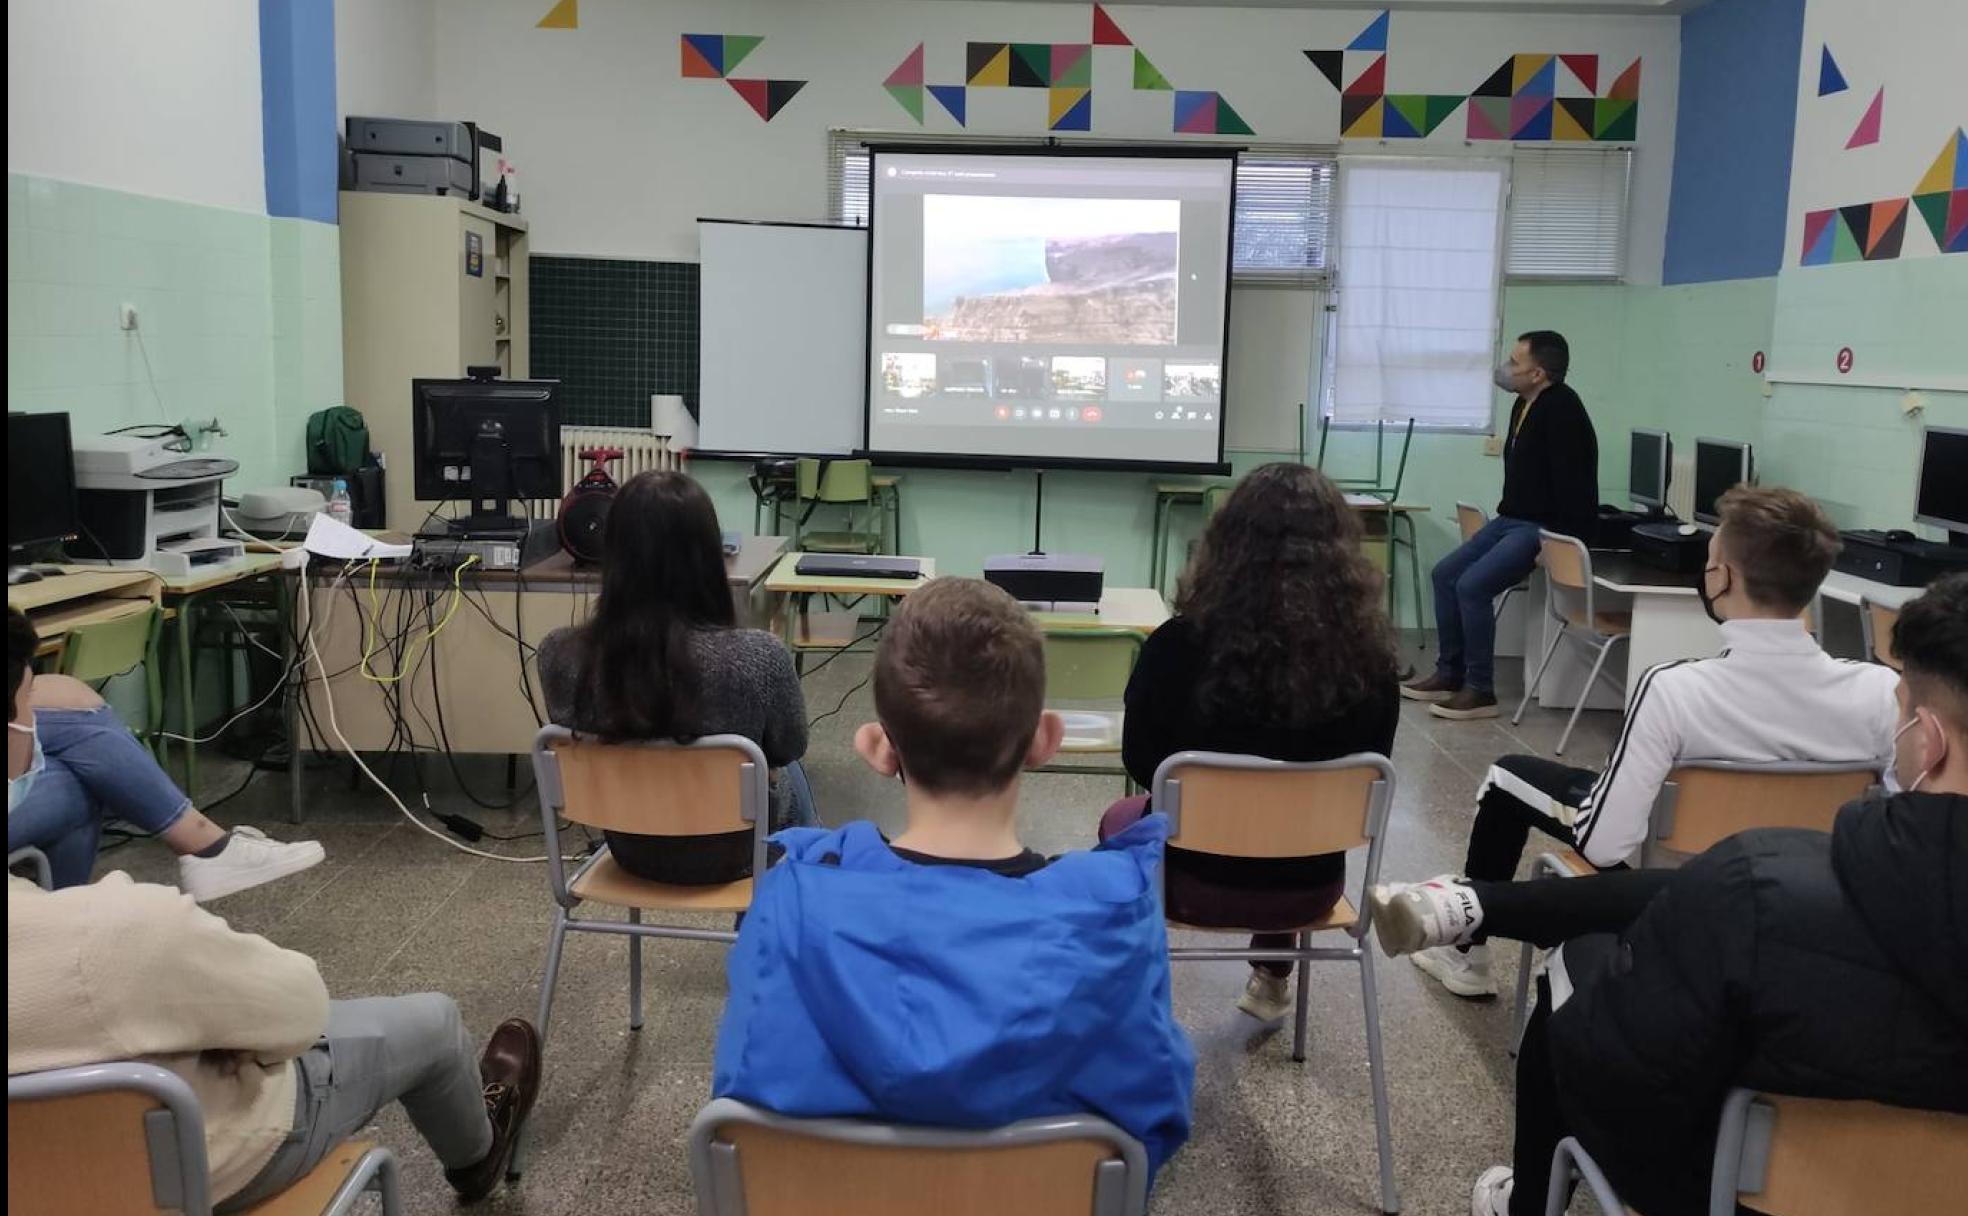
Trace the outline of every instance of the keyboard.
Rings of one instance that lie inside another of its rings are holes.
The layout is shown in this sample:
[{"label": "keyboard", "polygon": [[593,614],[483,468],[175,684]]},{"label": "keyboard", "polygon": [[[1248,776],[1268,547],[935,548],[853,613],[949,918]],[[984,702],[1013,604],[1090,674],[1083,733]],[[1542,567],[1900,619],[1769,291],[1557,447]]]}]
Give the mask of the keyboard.
[{"label": "keyboard", "polygon": [[910,557],[808,554],[802,555],[796,564],[796,573],[805,576],[844,577],[912,580],[921,576],[920,559]]}]

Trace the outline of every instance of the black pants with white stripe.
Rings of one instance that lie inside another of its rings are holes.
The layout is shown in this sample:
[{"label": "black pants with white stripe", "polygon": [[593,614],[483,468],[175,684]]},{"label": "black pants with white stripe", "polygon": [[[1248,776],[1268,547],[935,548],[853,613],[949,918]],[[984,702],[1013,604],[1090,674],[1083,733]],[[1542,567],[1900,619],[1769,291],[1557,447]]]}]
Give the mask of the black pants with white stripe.
[{"label": "black pants with white stripe", "polygon": [[[1533,828],[1569,846],[1577,844],[1572,829],[1550,815],[1545,807],[1532,805],[1499,785],[1490,784],[1481,797],[1471,832],[1463,874],[1471,880],[1509,881],[1514,875]],[[1540,792],[1568,806],[1578,807],[1584,800],[1600,775],[1592,770],[1564,765],[1534,755],[1508,755],[1498,760],[1495,765]]]}]

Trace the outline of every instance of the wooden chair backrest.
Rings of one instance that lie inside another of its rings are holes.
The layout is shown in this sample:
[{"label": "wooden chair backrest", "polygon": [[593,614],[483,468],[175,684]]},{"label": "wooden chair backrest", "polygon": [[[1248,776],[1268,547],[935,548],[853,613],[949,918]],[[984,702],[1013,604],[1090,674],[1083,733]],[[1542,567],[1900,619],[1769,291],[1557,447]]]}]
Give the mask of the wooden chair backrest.
[{"label": "wooden chair backrest", "polygon": [[1024,1216],[1085,1216],[1094,1211],[1096,1171],[1102,1162],[1117,1159],[1111,1146],[1092,1140],[1072,1140],[989,1149],[924,1148],[848,1143],[770,1127],[733,1123],[720,1128],[719,1139],[737,1146],[746,1216],[993,1216],[1012,1212]]},{"label": "wooden chair backrest", "polygon": [[1762,1095],[1757,1099],[1776,1111],[1762,1188],[1737,1196],[1744,1207],[1773,1216],[1844,1216],[1856,1212],[1934,1213],[1962,1210],[1968,1155],[1968,1115],[1895,1108],[1875,1103]]},{"label": "wooden chair backrest", "polygon": [[61,673],[88,683],[96,683],[140,666],[150,660],[154,636],[161,623],[161,611],[154,606],[108,620],[80,625],[66,633],[59,663]]},{"label": "wooden chair backrest", "polygon": [[134,1090],[120,1089],[31,1100],[9,1100],[7,1122],[7,1185],[9,1209],[19,1213],[89,1213],[94,1216],[156,1216],[149,1147],[145,1132],[145,1115],[164,1108],[155,1098]]},{"label": "wooden chair backrest", "polygon": [[1047,704],[1068,702],[1121,701],[1144,642],[1140,634],[1132,630],[1108,627],[1095,629],[1056,628],[1045,631],[1044,643]]},{"label": "wooden chair backrest", "polygon": [[1787,827],[1829,832],[1838,810],[1878,781],[1878,773],[1862,768],[1794,773],[1691,767],[1680,767],[1670,772],[1669,781],[1676,787],[1671,824],[1657,842],[1664,848],[1678,853],[1697,854],[1731,835],[1753,828]]},{"label": "wooden chair backrest", "polygon": [[1541,541],[1542,562],[1548,578],[1556,585],[1576,591],[1588,590],[1590,583],[1590,571],[1588,559],[1582,547],[1575,542],[1547,538]]},{"label": "wooden chair backrest", "polygon": [[1456,513],[1461,539],[1465,541],[1469,540],[1488,522],[1486,513],[1480,507],[1467,503],[1457,502]]},{"label": "wooden chair backrest", "polygon": [[752,830],[753,825],[741,817],[741,781],[746,755],[732,748],[675,748],[603,743],[585,739],[556,741],[555,748],[564,800],[561,814],[569,820],[592,828],[666,836],[705,835]]},{"label": "wooden chair backrest", "polygon": [[1892,652],[1893,633],[1900,611],[1867,600],[1863,606],[1868,616],[1871,657],[1897,671],[1902,670],[1902,665]]},{"label": "wooden chair backrest", "polygon": [[1383,774],[1368,766],[1313,771],[1297,770],[1229,769],[1185,764],[1171,774],[1180,782],[1180,811],[1176,831],[1168,843],[1191,851],[1236,857],[1261,858],[1300,857],[1345,851],[1370,844],[1369,826],[1374,784]]},{"label": "wooden chair backrest", "polygon": [[795,467],[797,497],[801,500],[815,500],[825,503],[865,503],[872,497],[872,463],[867,460],[834,460],[823,462],[814,458],[799,458]]}]

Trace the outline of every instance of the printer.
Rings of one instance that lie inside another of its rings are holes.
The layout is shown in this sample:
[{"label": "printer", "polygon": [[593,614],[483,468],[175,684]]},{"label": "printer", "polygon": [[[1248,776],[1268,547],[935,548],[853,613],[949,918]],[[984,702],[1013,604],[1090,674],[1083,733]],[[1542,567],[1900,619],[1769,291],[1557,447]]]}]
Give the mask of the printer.
[{"label": "printer", "polygon": [[221,535],[221,495],[224,478],[238,470],[237,462],[216,453],[198,451],[192,435],[182,426],[151,425],[126,428],[106,434],[74,438],[73,445],[80,539],[69,546],[71,557],[80,562],[149,569],[167,577],[183,577],[244,559],[244,545]]}]

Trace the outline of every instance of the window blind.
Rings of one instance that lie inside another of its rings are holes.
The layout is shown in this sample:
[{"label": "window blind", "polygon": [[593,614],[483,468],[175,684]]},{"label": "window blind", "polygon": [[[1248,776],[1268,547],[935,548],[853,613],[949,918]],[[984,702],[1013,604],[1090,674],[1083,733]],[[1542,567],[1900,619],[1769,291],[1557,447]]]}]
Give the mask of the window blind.
[{"label": "window blind", "polygon": [[1511,277],[1584,281],[1617,281],[1624,275],[1627,239],[1627,202],[1632,153],[1631,148],[1518,148],[1512,156],[1507,249],[1505,271]]}]

